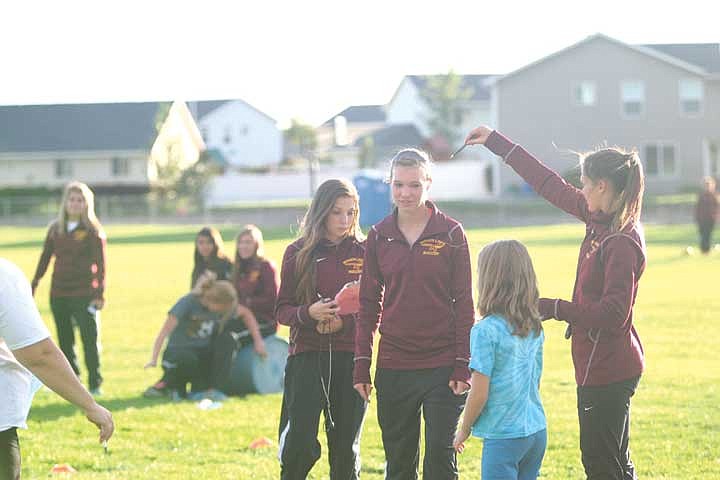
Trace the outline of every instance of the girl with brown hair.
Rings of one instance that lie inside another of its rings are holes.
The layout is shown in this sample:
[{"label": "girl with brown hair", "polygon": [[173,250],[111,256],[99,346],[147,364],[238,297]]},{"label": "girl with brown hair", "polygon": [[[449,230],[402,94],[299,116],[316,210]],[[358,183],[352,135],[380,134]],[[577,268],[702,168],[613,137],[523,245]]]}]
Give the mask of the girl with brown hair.
[{"label": "girl with brown hair", "polygon": [[233,267],[232,262],[224,250],[224,244],[220,233],[215,227],[203,227],[197,234],[195,239],[194,262],[191,278],[191,288],[194,288],[195,284],[202,275],[207,271],[213,272],[218,280],[231,280]]}]

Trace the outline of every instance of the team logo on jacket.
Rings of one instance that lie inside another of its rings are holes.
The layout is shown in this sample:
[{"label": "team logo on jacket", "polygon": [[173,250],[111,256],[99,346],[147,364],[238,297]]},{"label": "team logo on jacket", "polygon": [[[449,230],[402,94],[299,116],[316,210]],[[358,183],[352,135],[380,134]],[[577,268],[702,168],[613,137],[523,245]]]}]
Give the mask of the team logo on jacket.
[{"label": "team logo on jacket", "polygon": [[348,268],[347,273],[350,274],[361,274],[363,266],[363,258],[356,257],[352,257],[347,259],[342,262]]},{"label": "team logo on jacket", "polygon": [[249,273],[248,278],[249,282],[253,283],[257,282],[260,276],[260,271],[258,270],[254,270],[250,272]]},{"label": "team logo on jacket", "polygon": [[440,240],[434,239],[427,239],[420,242],[420,244],[424,249],[422,252],[423,255],[429,255],[436,256],[440,254],[439,250],[441,250],[447,243]]},{"label": "team logo on jacket", "polygon": [[87,237],[88,233],[86,230],[75,230],[73,233],[73,238],[78,241],[82,241],[83,240]]}]

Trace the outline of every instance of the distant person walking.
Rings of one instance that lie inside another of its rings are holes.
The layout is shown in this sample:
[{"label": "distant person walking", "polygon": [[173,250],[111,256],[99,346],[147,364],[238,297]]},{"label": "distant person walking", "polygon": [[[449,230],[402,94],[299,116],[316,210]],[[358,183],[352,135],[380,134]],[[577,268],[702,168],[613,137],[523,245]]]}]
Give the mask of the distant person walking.
[{"label": "distant person walking", "polygon": [[194,288],[199,278],[207,271],[214,272],[216,280],[231,280],[233,268],[232,261],[225,252],[224,245],[220,232],[215,227],[204,227],[197,233],[195,241],[194,260],[193,268],[191,276],[191,289]]},{"label": "distant person walking", "polygon": [[115,429],[111,413],[98,404],[81,384],[63,354],[51,340],[32,297],[31,288],[20,269],[8,260],[0,258],[0,480],[15,480],[20,478],[21,466],[20,446],[17,434],[17,428],[27,428],[26,421],[34,393],[32,374],[63,398],[81,409],[89,421],[95,424],[100,430],[100,441],[104,442],[110,439]]},{"label": "distant person walking", "polygon": [[324,412],[331,480],[357,480],[360,475],[360,435],[367,404],[353,389],[352,379],[355,318],[353,311],[343,315],[334,297],[348,283],[358,280],[363,267],[364,241],[359,224],[359,196],[353,184],[343,179],[330,179],[320,185],[302,222],[298,239],[287,247],[283,259],[276,315],[279,323],[290,327],[289,348],[279,430],[279,458],[281,465],[281,480],[304,480],[322,454],[317,438],[320,414]]},{"label": "distant person walking", "polygon": [[93,395],[99,395],[103,378],[100,372],[99,343],[99,312],[105,305],[104,292],[105,288],[106,260],[105,254],[106,238],[102,227],[95,214],[93,193],[85,183],[71,182],[65,187],[58,218],[50,224],[32,283],[33,295],[53,256],[55,260],[50,291],[50,305],[56,326],[60,348],[68,360],[74,372],[79,376],[80,372],[75,351],[75,340],[73,324],[77,325],[80,331],[88,377],[88,388]]},{"label": "distant person walking", "polygon": [[712,235],[719,212],[719,207],[715,180],[711,177],[705,177],[703,180],[703,190],[699,193],[697,203],[695,209],[695,219],[697,223],[700,236],[700,249],[703,254],[708,254],[712,247]]},{"label": "distant person walking", "polygon": [[430,159],[426,152],[414,149],[403,149],[392,158],[389,175],[395,211],[370,229],[360,289],[360,312],[355,345],[354,387],[364,399],[369,400],[372,387],[370,372],[375,331],[379,328],[380,338],[375,379],[377,391],[377,411],[386,459],[386,480],[416,479],[420,455],[419,446],[422,414],[425,430],[425,455],[423,463],[423,478],[430,480],[457,479],[458,471],[453,439],[469,387],[469,335],[474,319],[470,258],[468,242],[461,224],[443,213],[428,198],[432,180]]},{"label": "distant person walking", "polygon": [[633,308],[638,294],[638,284],[646,265],[645,243],[640,218],[644,181],[642,165],[636,153],[612,148],[603,148],[585,155],[581,161],[582,190],[572,186],[520,146],[496,131],[482,125],[469,133],[466,144],[481,144],[500,157],[549,202],[586,223],[586,234],[581,246],[572,301],[544,298],[539,300],[539,310],[542,318],[555,318],[569,323],[568,332],[572,334],[572,354],[577,385],[577,406],[580,428],[580,446],[584,468],[588,479],[633,480],[636,476],[629,449],[630,413],[630,399],[634,394],[644,368],[643,348],[633,323]]}]

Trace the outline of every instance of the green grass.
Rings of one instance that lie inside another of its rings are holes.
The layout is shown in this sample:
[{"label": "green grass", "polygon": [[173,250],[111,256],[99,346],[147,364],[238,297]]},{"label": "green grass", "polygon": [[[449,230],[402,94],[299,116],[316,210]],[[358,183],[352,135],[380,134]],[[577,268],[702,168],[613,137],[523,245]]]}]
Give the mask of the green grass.
[{"label": "green grass", "polygon": [[[169,306],[187,289],[191,267],[193,226],[114,226],[109,228],[107,310],[103,312],[103,371],[106,381],[102,403],[112,410],[118,427],[108,456],[103,455],[93,428],[76,409],[45,389],[38,393],[30,417],[29,430],[20,432],[25,478],[47,478],[54,463],[69,463],[78,470],[77,479],[196,478],[271,479],[280,476],[275,448],[250,450],[247,445],[260,435],[275,439],[282,396],[248,396],[229,400],[217,411],[201,411],[192,403],[173,404],[160,400],[141,399],[140,393],[158,377],[159,371],[143,371],[152,342]],[[649,265],[641,282],[636,324],[644,344],[648,367],[633,402],[631,449],[642,479],[720,479],[720,369],[717,365],[718,279],[720,256],[703,257],[682,255],[683,247],[695,243],[695,228],[691,226],[648,226]],[[563,338],[563,326],[556,322],[546,324],[545,368],[542,383],[542,396],[548,417],[549,443],[542,471],[543,479],[583,478],[579,457],[574,380],[568,343]],[[569,297],[573,285],[575,264],[583,226],[573,225],[468,231],[474,257],[484,243],[500,238],[517,238],[527,245],[533,257],[543,295]],[[0,228],[0,255],[15,261],[31,276],[38,257],[44,230],[33,228]],[[362,439],[363,479],[381,479],[384,460],[374,403],[370,404]],[[459,461],[464,478],[478,478],[482,444],[475,438]],[[269,256],[278,262],[289,239],[287,231],[269,231],[267,248]],[[48,303],[49,273],[41,284],[37,297],[43,318],[52,326]],[[329,477],[323,439],[323,455],[310,476],[316,479]],[[223,229],[224,238],[230,243],[235,229]]]}]

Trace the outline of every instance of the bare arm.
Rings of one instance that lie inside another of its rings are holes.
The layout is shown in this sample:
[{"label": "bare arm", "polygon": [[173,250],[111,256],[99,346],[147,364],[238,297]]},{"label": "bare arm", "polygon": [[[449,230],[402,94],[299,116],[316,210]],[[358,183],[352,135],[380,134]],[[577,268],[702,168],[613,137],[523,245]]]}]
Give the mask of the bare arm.
[{"label": "bare arm", "polygon": [[63,398],[81,409],[90,421],[100,428],[100,442],[106,441],[113,435],[114,425],[111,413],[101,406],[97,404],[93,398],[81,384],[71,368],[65,357],[55,344],[48,337],[38,343],[12,351],[18,361],[35,375],[47,386]]},{"label": "bare arm", "polygon": [[167,318],[156,338],[153,347],[151,359],[145,366],[146,368],[156,367],[160,351],[167,337],[175,328],[178,322],[177,318],[169,313]]},{"label": "bare arm", "polygon": [[453,447],[460,452],[464,449],[464,442],[470,435],[472,426],[480,415],[486,404],[488,396],[490,377],[477,372],[473,371],[471,381],[472,387],[466,401],[464,411],[462,424],[456,435]]},{"label": "bare arm", "polygon": [[242,305],[238,305],[237,309],[237,313],[248,329],[253,340],[254,348],[257,354],[264,358],[267,354],[264,343],[257,320],[255,316],[250,309]]}]

